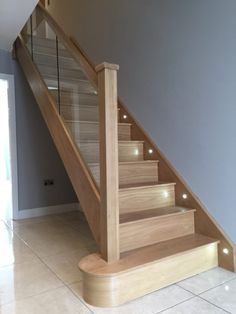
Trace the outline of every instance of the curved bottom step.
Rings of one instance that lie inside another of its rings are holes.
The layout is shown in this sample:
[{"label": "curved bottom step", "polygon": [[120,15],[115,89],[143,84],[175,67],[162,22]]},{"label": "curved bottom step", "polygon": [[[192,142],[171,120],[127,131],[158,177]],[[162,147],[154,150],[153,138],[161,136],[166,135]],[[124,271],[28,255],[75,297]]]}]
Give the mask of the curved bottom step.
[{"label": "curved bottom step", "polygon": [[195,234],[163,242],[143,248],[130,251],[122,254],[121,259],[117,262],[112,264],[108,264],[103,260],[99,254],[92,254],[84,258],[80,261],[79,266],[83,274],[83,297],[86,302],[95,306],[105,307],[116,306],[132,300],[136,298],[187,278],[194,275],[210,269],[218,265],[218,256],[217,252],[218,241],[202,235],[196,234]]}]

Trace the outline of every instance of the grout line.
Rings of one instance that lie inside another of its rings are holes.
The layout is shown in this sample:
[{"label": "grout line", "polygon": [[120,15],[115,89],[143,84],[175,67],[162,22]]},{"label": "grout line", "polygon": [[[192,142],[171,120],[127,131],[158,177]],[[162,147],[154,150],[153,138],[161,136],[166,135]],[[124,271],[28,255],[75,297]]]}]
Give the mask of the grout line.
[{"label": "grout line", "polygon": [[[62,286],[42,292],[38,294],[32,295],[32,296],[20,299],[18,301],[32,297],[39,295],[45,292],[47,292],[58,289],[64,287],[66,287],[76,298],[77,299],[92,313],[93,313],[86,303],[75,294],[68,284],[63,281],[53,270],[49,267],[37,253],[16,233],[12,228],[8,226],[9,229],[27,246],[30,250],[41,262],[51,273],[53,273],[62,284]],[[60,221],[67,226],[68,225],[58,218]],[[6,265],[6,267],[8,266],[15,265],[13,264],[9,265]],[[10,302],[10,303],[14,301],[14,300]],[[72,228],[71,228],[71,229],[75,230]],[[57,220],[57,217],[55,217],[56,218]],[[56,214],[54,215],[56,216]],[[80,282],[79,280],[78,282]],[[63,252],[62,253],[63,255]]]},{"label": "grout line", "polygon": [[190,292],[196,296],[200,296],[200,295],[213,289],[223,285],[232,281],[236,280],[236,274],[235,277],[220,283],[216,285],[215,286],[201,292],[197,294],[186,288],[181,286],[177,283],[175,284],[177,285],[183,289],[189,292]]},{"label": "grout line", "polygon": [[222,310],[227,313],[231,314],[233,313],[229,312],[223,308],[222,308],[219,306],[213,303],[208,300],[205,299],[199,295],[198,297],[208,303]]}]

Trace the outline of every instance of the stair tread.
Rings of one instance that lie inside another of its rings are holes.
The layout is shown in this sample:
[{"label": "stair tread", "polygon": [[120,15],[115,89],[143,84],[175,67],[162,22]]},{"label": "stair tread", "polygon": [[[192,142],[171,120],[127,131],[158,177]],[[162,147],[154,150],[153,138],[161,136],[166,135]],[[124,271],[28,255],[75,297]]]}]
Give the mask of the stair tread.
[{"label": "stair tread", "polygon": [[[160,161],[158,160],[139,160],[135,161],[121,161],[120,160],[119,165],[124,165],[128,164],[126,165],[132,164],[130,165],[135,164],[150,163],[157,163]],[[89,163],[89,166],[98,166],[101,164],[97,163]]]},{"label": "stair tread", "polygon": [[155,182],[146,182],[142,183],[128,184],[124,184],[120,185],[120,190],[127,190],[141,188],[147,188],[155,186],[159,186],[172,185],[176,185],[176,183],[174,182],[165,182],[157,181]]},{"label": "stair tread", "polygon": [[155,217],[167,216],[175,214],[183,214],[187,212],[195,211],[195,209],[188,208],[176,206],[172,206],[174,207],[168,207],[153,209],[146,210],[144,211],[140,211],[128,213],[124,213],[120,215],[120,224],[129,223],[133,223],[131,222],[147,219],[151,219]]},{"label": "stair tread", "polygon": [[[118,143],[121,144],[130,144],[135,143],[133,144],[138,143],[144,143],[144,141],[136,140],[119,140]],[[77,143],[82,144],[99,144],[99,141],[97,140],[83,140],[81,141],[77,141]]]},{"label": "stair tread", "polygon": [[95,253],[88,256],[81,260],[80,267],[83,271],[94,274],[101,275],[105,274],[109,275],[117,273],[129,271],[131,269],[137,268],[141,266],[162,260],[167,259],[172,256],[176,256],[188,251],[191,251],[200,247],[219,242],[218,240],[199,234],[193,234],[161,242],[156,244],[133,250],[126,252],[121,254],[121,259],[114,263],[108,264],[102,259],[100,255]]},{"label": "stair tread", "polygon": [[[97,121],[81,120],[63,120],[67,123],[84,123],[95,124],[99,124],[99,122]],[[118,122],[118,125],[128,125],[128,126],[132,124],[130,123]]]}]

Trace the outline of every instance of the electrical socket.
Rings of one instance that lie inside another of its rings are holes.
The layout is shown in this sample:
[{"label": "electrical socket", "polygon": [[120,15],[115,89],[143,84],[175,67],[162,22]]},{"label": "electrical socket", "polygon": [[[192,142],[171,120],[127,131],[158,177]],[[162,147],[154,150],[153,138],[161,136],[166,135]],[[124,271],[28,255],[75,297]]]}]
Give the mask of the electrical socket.
[{"label": "electrical socket", "polygon": [[50,186],[54,185],[54,180],[52,179],[45,179],[44,182],[44,186]]}]

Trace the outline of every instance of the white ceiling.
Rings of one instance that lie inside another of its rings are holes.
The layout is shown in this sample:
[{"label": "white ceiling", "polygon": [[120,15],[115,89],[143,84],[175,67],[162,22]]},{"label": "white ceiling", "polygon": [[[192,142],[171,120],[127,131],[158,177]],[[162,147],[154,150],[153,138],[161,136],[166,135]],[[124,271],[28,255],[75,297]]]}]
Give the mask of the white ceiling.
[{"label": "white ceiling", "polygon": [[39,0],[0,0],[0,49],[6,50],[10,51],[12,49],[12,45],[15,40],[32,12],[38,1]]}]

